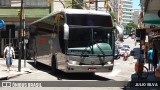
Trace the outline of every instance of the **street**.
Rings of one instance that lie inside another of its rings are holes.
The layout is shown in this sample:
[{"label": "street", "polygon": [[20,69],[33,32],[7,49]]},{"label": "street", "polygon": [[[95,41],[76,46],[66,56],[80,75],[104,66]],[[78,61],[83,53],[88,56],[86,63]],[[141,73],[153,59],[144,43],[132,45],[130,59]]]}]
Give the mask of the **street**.
[{"label": "street", "polygon": [[[28,74],[26,74],[19,76],[15,78],[12,78],[9,80],[14,81],[27,81],[31,80],[36,81],[55,81],[59,80],[63,81],[80,80],[88,80],[99,81],[104,80],[109,81],[107,80],[122,81],[130,81],[131,77],[131,74],[134,73],[134,64],[135,60],[134,60],[133,56],[130,56],[127,61],[123,61],[123,57],[122,57],[119,59],[115,59],[115,63],[113,71],[108,73],[94,73],[96,74],[91,76],[87,74],[78,74],[80,73],[72,74],[60,72],[58,74],[54,74],[51,69],[50,67],[44,65],[39,63],[35,68],[33,61],[32,60],[28,60],[28,63],[36,69],[36,71],[32,73]],[[125,38],[123,44],[129,44],[130,48],[131,46],[130,50],[131,50],[135,47],[134,44],[134,40],[129,37],[126,40]],[[137,46],[138,48],[138,43]]]},{"label": "street", "polygon": [[[160,16],[160,0],[0,0],[0,53],[0,90],[41,90],[47,89],[48,90],[160,90]],[[113,56],[118,59],[113,60]]]},{"label": "street", "polygon": [[[57,73],[59,74],[54,74],[51,69],[51,68],[45,65],[39,63],[37,66],[34,66],[34,62],[31,60],[27,60],[27,68],[29,68],[33,71],[32,72],[19,75],[8,80],[7,81],[45,81],[74,81],[70,83],[68,83],[70,84],[61,82],[63,84],[56,87],[48,88],[51,89],[53,88],[57,90],[66,90],[66,89],[70,90],[74,89],[79,90],[77,89],[83,89],[87,90],[91,88],[94,90],[115,90],[133,90],[137,90],[137,88],[131,88],[133,89],[126,87],[120,87],[118,86],[119,80],[121,84],[122,83],[126,82],[131,81],[131,80],[133,76],[136,77],[135,75],[134,66],[136,61],[136,57],[132,56],[130,56],[127,61],[123,61],[123,60],[122,56],[120,59],[115,59],[115,61],[114,68],[112,72],[104,73],[96,73],[93,75],[87,74],[83,74],[77,73],[73,74],[61,72]],[[134,53],[138,55],[139,46],[138,42],[136,46],[135,45],[134,40],[129,37],[125,39],[124,40],[123,44],[127,44],[130,46],[130,50],[138,50]],[[94,84],[95,82],[93,81],[117,81],[116,83],[110,82],[111,86],[106,85],[100,85],[100,83],[102,84],[102,82],[98,83]],[[79,83],[81,81],[86,81],[85,84],[86,85]],[[91,85],[99,86],[95,88],[91,87],[86,87],[89,86],[93,86]],[[87,81],[92,81],[94,82],[87,83]],[[54,85],[58,85],[56,82],[52,82],[57,84],[52,84]],[[7,90],[7,88],[3,88],[3,90]],[[73,83],[77,85],[72,86]],[[64,86],[68,85],[68,87],[67,88]],[[39,88],[37,89],[41,89],[43,88]],[[81,88],[80,86],[82,85],[82,87]],[[27,88],[24,89],[28,90]],[[80,81],[79,82],[75,82],[78,81]],[[80,88],[77,87],[79,86],[80,87]],[[18,90],[17,88],[16,90]],[[101,86],[103,87],[100,87]]]}]

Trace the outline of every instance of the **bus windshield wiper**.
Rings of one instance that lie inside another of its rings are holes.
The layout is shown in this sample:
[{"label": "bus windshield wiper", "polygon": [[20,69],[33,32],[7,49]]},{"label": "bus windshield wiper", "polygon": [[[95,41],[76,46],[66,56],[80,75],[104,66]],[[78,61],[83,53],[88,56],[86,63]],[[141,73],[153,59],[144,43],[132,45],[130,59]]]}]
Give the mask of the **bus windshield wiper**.
[{"label": "bus windshield wiper", "polygon": [[103,59],[102,60],[101,55],[98,55],[100,61],[102,65],[104,65],[105,55],[104,51],[100,48],[100,46],[96,43],[97,46],[103,55]]},{"label": "bus windshield wiper", "polygon": [[96,43],[97,46],[103,55],[104,58],[105,54],[104,52],[98,44]]},{"label": "bus windshield wiper", "polygon": [[83,57],[88,57],[88,55],[84,53],[86,52],[88,47],[85,47],[85,48],[82,52],[80,56]]}]

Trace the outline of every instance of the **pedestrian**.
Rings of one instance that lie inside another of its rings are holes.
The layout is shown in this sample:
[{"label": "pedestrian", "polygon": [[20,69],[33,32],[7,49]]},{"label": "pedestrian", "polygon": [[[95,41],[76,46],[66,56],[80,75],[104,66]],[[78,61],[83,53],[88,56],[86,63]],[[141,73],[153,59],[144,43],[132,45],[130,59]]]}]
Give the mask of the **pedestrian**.
[{"label": "pedestrian", "polygon": [[151,47],[148,51],[148,63],[149,71],[153,71],[153,58],[152,57],[153,53],[153,49]]},{"label": "pedestrian", "polygon": [[158,51],[154,43],[153,45],[153,60],[154,72],[154,74],[157,67],[158,61]]},{"label": "pedestrian", "polygon": [[135,47],[137,42],[136,39],[137,37],[136,36],[134,37],[135,45]]},{"label": "pedestrian", "polygon": [[6,63],[8,73],[10,70],[10,68],[12,64],[12,58],[15,58],[15,53],[11,43],[5,47],[4,52],[4,56],[3,54],[4,60],[6,57]]}]

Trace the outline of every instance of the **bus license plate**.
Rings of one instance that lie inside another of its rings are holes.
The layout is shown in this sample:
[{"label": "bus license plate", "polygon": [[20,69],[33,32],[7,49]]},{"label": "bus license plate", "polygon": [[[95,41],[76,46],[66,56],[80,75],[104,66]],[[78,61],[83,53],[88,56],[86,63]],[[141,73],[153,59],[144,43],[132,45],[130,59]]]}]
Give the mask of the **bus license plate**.
[{"label": "bus license plate", "polygon": [[96,71],[96,68],[88,68],[89,71]]}]

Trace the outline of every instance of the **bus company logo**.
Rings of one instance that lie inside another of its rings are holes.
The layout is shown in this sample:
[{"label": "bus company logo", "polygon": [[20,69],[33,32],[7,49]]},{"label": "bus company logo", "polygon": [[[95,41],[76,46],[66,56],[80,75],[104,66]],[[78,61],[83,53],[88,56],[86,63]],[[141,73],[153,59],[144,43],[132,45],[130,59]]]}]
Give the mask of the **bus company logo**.
[{"label": "bus company logo", "polygon": [[11,82],[2,82],[2,87],[12,87],[11,84]]}]

